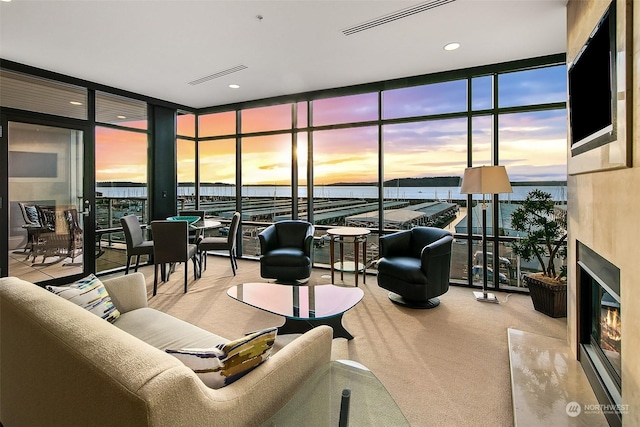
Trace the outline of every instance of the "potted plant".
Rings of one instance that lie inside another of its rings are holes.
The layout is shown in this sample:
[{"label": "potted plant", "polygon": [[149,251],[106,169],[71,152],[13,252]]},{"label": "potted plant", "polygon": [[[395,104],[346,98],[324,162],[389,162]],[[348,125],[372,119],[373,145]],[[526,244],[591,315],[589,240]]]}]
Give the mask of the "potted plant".
[{"label": "potted plant", "polygon": [[526,197],[522,205],[513,212],[511,220],[512,228],[524,234],[522,238],[513,244],[513,252],[528,262],[535,258],[541,266],[541,272],[526,274],[523,279],[529,288],[535,309],[552,317],[565,317],[567,301],[566,267],[562,267],[557,270],[554,262],[558,259],[566,259],[567,219],[565,212],[559,214],[554,211],[555,205],[550,194],[540,190],[532,190]]}]

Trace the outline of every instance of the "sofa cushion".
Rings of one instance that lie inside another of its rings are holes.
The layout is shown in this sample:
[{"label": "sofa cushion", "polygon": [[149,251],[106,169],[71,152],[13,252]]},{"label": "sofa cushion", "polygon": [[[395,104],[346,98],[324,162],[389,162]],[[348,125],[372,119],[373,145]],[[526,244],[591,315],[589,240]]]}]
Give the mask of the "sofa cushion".
[{"label": "sofa cushion", "polygon": [[163,351],[170,348],[175,349],[187,347],[207,348],[230,342],[227,339],[170,315],[151,308],[145,307],[121,314],[113,325],[152,346]]},{"label": "sofa cushion", "polygon": [[71,302],[112,323],[120,316],[120,313],[114,305],[106,289],[101,281],[95,275],[92,274],[68,286],[57,286],[47,285],[46,289],[63,298]]},{"label": "sofa cushion", "polygon": [[167,349],[166,352],[173,355],[194,371],[208,387],[216,389],[221,388],[237,380],[266,360],[270,355],[277,333],[277,327],[254,332],[236,340],[220,344],[211,348],[197,348]]}]

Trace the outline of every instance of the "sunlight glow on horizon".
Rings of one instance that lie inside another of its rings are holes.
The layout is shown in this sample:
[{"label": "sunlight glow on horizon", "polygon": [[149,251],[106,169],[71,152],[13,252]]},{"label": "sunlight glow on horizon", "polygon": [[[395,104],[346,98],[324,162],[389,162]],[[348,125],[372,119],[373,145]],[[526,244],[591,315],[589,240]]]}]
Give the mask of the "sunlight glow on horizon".
[{"label": "sunlight glow on horizon", "polygon": [[[384,180],[436,176],[462,176],[467,160],[467,119],[463,117],[383,125]],[[525,180],[551,179],[566,180],[566,110],[545,111],[504,114],[498,116],[500,163],[514,169],[513,175]],[[273,106],[241,110],[243,132],[283,131],[281,134],[242,137],[242,185],[291,185],[291,119],[292,103]],[[367,126],[313,131],[314,185],[326,185],[336,183],[376,182],[378,178],[378,126]],[[96,180],[101,181],[119,181],[147,182],[147,134],[96,127]],[[236,180],[236,111],[199,116],[199,129],[202,137],[231,135],[227,139],[200,141],[199,150],[201,183],[219,182],[234,185]],[[456,81],[384,92],[384,118],[398,118],[458,112],[467,89]],[[368,121],[378,116],[370,101],[378,95],[367,93],[313,101],[314,126]],[[500,100],[507,105],[528,105],[539,99],[549,102],[558,102],[557,98],[566,93],[566,88],[556,82],[525,85],[512,75],[501,77],[502,87],[509,87],[516,92],[512,97],[502,94]],[[473,165],[490,164],[493,119],[487,116],[474,116],[472,120],[473,144]],[[178,139],[178,182],[195,182],[195,141]],[[305,132],[299,132],[297,153],[299,183],[306,184],[307,136]],[[195,137],[195,115],[178,115],[178,127],[182,135]],[[562,66],[543,72],[545,78],[557,77],[566,71]],[[298,103],[301,122],[305,127],[306,103]],[[549,94],[527,94],[527,90],[553,92]],[[526,72],[522,76],[535,76],[535,70]]]}]

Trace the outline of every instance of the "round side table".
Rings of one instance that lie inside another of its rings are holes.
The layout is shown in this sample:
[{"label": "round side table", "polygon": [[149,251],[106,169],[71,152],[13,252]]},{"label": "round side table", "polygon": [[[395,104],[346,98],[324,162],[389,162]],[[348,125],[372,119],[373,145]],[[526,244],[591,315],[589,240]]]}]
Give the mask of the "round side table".
[{"label": "round side table", "polygon": [[[344,273],[345,269],[351,270],[351,268],[344,268],[351,263],[344,261],[344,243],[354,243],[354,254],[353,269],[355,277],[355,286],[358,286],[358,276],[361,269],[363,273],[363,283],[366,283],[366,249],[367,235],[371,234],[369,229],[355,227],[341,227],[327,230],[330,240],[330,254],[331,282],[335,283],[334,279],[335,273],[335,257],[334,252],[335,242],[339,242],[340,252],[340,260],[339,258],[341,276],[341,280],[344,280]],[[362,264],[359,263],[359,253],[361,247],[362,249]]]}]

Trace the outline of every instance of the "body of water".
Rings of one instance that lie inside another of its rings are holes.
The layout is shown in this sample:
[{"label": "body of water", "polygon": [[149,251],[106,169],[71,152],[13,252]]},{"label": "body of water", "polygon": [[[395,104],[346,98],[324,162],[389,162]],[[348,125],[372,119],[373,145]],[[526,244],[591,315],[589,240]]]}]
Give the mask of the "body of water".
[{"label": "body of water", "polygon": [[[400,199],[407,200],[412,199],[461,201],[467,198],[467,194],[460,194],[460,187],[384,187],[384,199]],[[378,188],[371,186],[315,186],[313,196],[317,198],[337,198],[378,199]],[[503,194],[500,199],[508,201],[522,201],[530,191],[537,189],[550,193],[554,201],[566,202],[566,186],[513,186],[513,193]],[[244,186],[242,190],[242,197],[291,197],[291,186]],[[124,198],[135,197],[147,198],[147,187],[97,187],[96,191],[100,193],[105,197],[120,197]],[[201,196],[218,197],[235,197],[235,186],[219,186],[217,187],[201,187]],[[190,196],[195,194],[195,188],[191,186],[179,186],[177,190],[178,196]],[[307,188],[302,186],[298,188],[298,197],[307,197]],[[474,195],[474,199],[480,200],[482,196]]]}]

